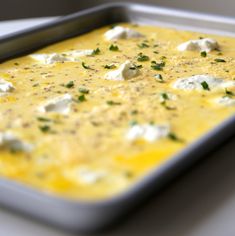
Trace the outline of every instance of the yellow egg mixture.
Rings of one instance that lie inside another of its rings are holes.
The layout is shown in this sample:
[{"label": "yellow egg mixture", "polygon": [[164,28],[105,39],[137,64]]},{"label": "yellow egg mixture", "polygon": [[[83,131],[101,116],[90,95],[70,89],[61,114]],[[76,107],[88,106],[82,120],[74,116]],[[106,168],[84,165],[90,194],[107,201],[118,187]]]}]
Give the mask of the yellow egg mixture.
[{"label": "yellow egg mixture", "polygon": [[[179,79],[186,78],[196,75],[208,75],[228,81],[233,82],[235,78],[235,39],[233,38],[161,28],[128,24],[119,24],[142,34],[143,37],[124,38],[113,40],[104,39],[105,32],[109,30],[110,26],[105,27],[77,37],[44,48],[31,54],[50,55],[56,53],[63,56],[68,52],[76,50],[93,50],[92,55],[83,55],[73,61],[60,60],[47,63],[28,55],[5,62],[0,65],[0,78],[12,84],[14,89],[0,93],[0,131],[2,135],[0,142],[0,176],[19,182],[48,193],[78,199],[103,199],[123,192],[152,170],[159,167],[175,154],[233,114],[235,109],[234,101],[235,87],[231,86],[215,90],[211,89],[208,83],[201,83],[202,89],[184,90],[173,87],[173,83]],[[177,51],[177,46],[189,40],[201,39],[206,37],[214,38],[219,43],[219,49],[208,52],[202,51]],[[124,79],[106,79],[106,74],[119,68],[125,61],[130,61],[133,67],[129,70],[138,70],[138,74],[132,78]],[[53,99],[65,95],[70,95],[71,100],[65,112],[52,111],[39,109]],[[168,133],[161,136],[155,136],[154,130],[159,124],[169,127]],[[214,102],[218,98],[228,98],[231,103],[228,105]],[[136,137],[128,138],[133,127],[140,128]],[[30,145],[29,149],[20,148],[12,143],[16,138],[19,145]],[[7,133],[14,136],[13,141],[3,137]]]}]

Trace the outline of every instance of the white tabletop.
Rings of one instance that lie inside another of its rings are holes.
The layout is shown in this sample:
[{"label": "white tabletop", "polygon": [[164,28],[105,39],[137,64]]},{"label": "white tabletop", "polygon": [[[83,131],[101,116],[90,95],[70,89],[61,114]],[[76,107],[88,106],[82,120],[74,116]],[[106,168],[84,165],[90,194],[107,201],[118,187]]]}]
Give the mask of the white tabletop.
[{"label": "white tabletop", "polygon": [[[178,178],[132,215],[119,226],[108,232],[96,234],[104,236],[206,236],[235,236],[235,168],[235,138],[218,151],[210,155],[206,159],[195,166],[189,171],[182,176]],[[15,213],[0,208],[0,236],[70,236],[72,235],[55,228],[44,225]],[[0,22],[0,36],[15,31],[51,20],[51,18],[43,18],[39,19],[32,19],[16,21]],[[76,236],[83,236],[81,233]]]}]

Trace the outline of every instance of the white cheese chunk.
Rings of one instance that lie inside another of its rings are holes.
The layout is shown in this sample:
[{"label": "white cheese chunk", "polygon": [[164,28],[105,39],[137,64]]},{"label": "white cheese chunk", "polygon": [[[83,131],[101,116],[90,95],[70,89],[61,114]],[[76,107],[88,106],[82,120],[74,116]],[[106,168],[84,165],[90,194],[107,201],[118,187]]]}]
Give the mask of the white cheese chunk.
[{"label": "white cheese chunk", "polygon": [[18,137],[12,133],[8,132],[2,132],[4,133],[0,133],[0,148],[7,149],[14,151],[18,151],[29,152],[33,150],[33,146],[30,144],[25,142]]},{"label": "white cheese chunk", "polygon": [[170,129],[168,125],[155,125],[146,124],[142,125],[135,125],[131,127],[128,131],[126,135],[127,140],[134,141],[138,139],[143,139],[149,142],[153,142],[168,136],[170,132]]},{"label": "white cheese chunk", "polygon": [[129,61],[127,61],[124,63],[117,69],[109,72],[105,75],[105,79],[110,80],[116,80],[118,81],[123,80],[127,80],[135,77],[139,75],[140,74],[140,70],[133,64]]},{"label": "white cheese chunk", "polygon": [[206,82],[209,87],[210,90],[217,90],[235,86],[235,82],[231,81],[224,81],[223,79],[208,75],[195,75],[187,78],[183,78],[179,79],[172,84],[173,88],[188,91],[196,90],[200,91],[204,90],[202,83],[205,82]]},{"label": "white cheese chunk", "polygon": [[191,40],[186,42],[179,45],[177,48],[180,51],[204,51],[209,52],[213,50],[215,50],[219,48],[219,45],[217,41],[213,39],[209,38],[203,38],[205,39]]},{"label": "white cheese chunk", "polygon": [[40,63],[48,65],[53,64],[59,62],[74,62],[79,61],[79,58],[84,56],[88,56],[92,55],[93,51],[94,50],[88,49],[84,49],[86,50],[73,50],[62,53],[41,54],[35,54],[31,55],[31,58],[40,62]]},{"label": "white cheese chunk", "polygon": [[93,54],[94,50],[88,49],[84,50],[74,50],[66,52],[64,54],[68,62],[69,61],[75,62],[80,60],[80,57],[87,56],[91,56]]},{"label": "white cheese chunk", "polygon": [[68,61],[68,60],[65,55],[60,54],[56,53],[52,53],[50,54],[35,54],[31,55],[32,58],[42,63],[43,64],[49,65],[52,64],[59,62],[61,62]]},{"label": "white cheese chunk", "polygon": [[0,93],[12,92],[10,91],[14,90],[14,85],[13,87],[12,83],[0,78]]},{"label": "white cheese chunk", "polygon": [[93,170],[83,167],[85,168],[80,167],[82,168],[79,168],[77,175],[78,173],[78,179],[81,183],[86,184],[93,184],[97,183],[100,180],[106,176],[104,175],[106,175],[104,171]]},{"label": "white cheese chunk", "polygon": [[110,41],[115,40],[122,39],[135,38],[139,38],[144,37],[144,35],[132,29],[120,26],[117,26],[112,29],[108,30],[104,35],[105,39]]},{"label": "white cheese chunk", "polygon": [[38,111],[43,113],[52,112],[63,114],[68,114],[70,110],[70,106],[72,101],[72,96],[69,94],[65,94],[65,95],[54,98],[50,100],[45,104],[39,107],[38,110]]},{"label": "white cheese chunk", "polygon": [[222,96],[224,97],[220,97],[213,100],[214,103],[225,106],[234,106],[235,104],[235,99],[231,97],[227,96]]}]

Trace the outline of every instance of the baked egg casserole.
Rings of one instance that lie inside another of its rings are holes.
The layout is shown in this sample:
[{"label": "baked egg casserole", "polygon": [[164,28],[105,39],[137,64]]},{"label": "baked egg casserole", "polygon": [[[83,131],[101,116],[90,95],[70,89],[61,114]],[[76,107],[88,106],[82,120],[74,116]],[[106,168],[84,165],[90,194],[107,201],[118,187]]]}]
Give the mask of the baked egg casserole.
[{"label": "baked egg casserole", "polygon": [[44,48],[30,54],[1,63],[0,70],[0,176],[23,184],[50,194],[69,198],[90,200],[105,199],[120,194],[132,186],[151,171],[161,166],[177,153],[234,114],[235,106],[235,39],[231,37],[225,37],[151,26],[123,23],[101,28],[80,36],[63,41]]}]

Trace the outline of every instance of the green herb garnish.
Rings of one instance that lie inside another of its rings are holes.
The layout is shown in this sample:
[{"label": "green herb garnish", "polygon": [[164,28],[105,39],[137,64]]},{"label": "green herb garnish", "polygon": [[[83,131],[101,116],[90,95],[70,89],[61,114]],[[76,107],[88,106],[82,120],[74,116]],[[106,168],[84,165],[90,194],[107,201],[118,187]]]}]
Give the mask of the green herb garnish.
[{"label": "green herb garnish", "polygon": [[169,100],[169,97],[167,93],[162,93],[161,96],[162,99],[165,100]]},{"label": "green herb garnish", "polygon": [[97,55],[101,53],[99,52],[101,52],[99,48],[95,48],[97,49],[93,50],[92,55]]},{"label": "green herb garnish", "polygon": [[51,119],[43,117],[37,117],[37,120],[41,122],[51,122]]},{"label": "green herb garnish", "polygon": [[168,58],[165,56],[161,56],[160,59],[164,61],[165,60]]},{"label": "green herb garnish", "polygon": [[182,141],[182,139],[181,139],[175,134],[171,132],[171,133],[168,134],[168,138],[172,140],[173,141],[183,142]]},{"label": "green herb garnish", "polygon": [[131,115],[137,115],[138,114],[138,110],[132,110],[131,113]]},{"label": "green herb garnish", "polygon": [[137,45],[139,48],[149,48],[150,47],[147,43],[143,42],[142,43]]},{"label": "green herb garnish", "polygon": [[74,86],[74,82],[73,81],[69,81],[66,85],[65,83],[65,87],[68,88],[73,88]]},{"label": "green herb garnish", "polygon": [[151,67],[152,69],[160,71],[164,69],[162,68],[165,67],[165,62],[163,62],[157,63],[156,61],[152,61],[151,63]]},{"label": "green herb garnish", "polygon": [[226,61],[225,60],[220,58],[217,58],[213,60],[216,62],[221,63],[225,63]]},{"label": "green herb garnish", "polygon": [[82,62],[82,64],[83,68],[88,69],[92,69],[87,65],[84,63],[86,62]]},{"label": "green herb garnish", "polygon": [[203,81],[202,83],[201,81],[201,85],[204,90],[210,91],[210,89],[208,83],[206,81]]},{"label": "green herb garnish", "polygon": [[119,102],[117,102],[110,100],[106,102],[107,104],[111,106],[116,105],[121,105],[121,103]]},{"label": "green herb garnish", "polygon": [[108,65],[105,65],[104,68],[107,69],[112,69],[116,68],[116,65],[112,64]]},{"label": "green herb garnish", "polygon": [[235,94],[231,91],[229,91],[226,87],[225,92],[226,94],[230,96],[234,96]]},{"label": "green herb garnish", "polygon": [[118,51],[119,49],[120,48],[116,45],[112,45],[114,44],[110,45],[109,50],[112,51]]},{"label": "green herb garnish", "polygon": [[89,92],[89,90],[85,88],[82,87],[78,89],[79,92],[84,94],[88,94]]},{"label": "green herb garnish", "polygon": [[86,101],[86,98],[84,94],[83,94],[79,96],[78,97],[78,102],[82,102]]},{"label": "green herb garnish", "polygon": [[39,126],[39,129],[42,131],[40,132],[47,133],[51,131],[51,130],[50,126],[46,125],[42,125],[44,126]]},{"label": "green herb garnish", "polygon": [[201,57],[207,57],[207,52],[205,51],[203,51],[200,53]]},{"label": "green herb garnish", "polygon": [[137,61],[141,62],[146,61],[150,60],[149,59],[149,57],[148,56],[143,54],[144,53],[139,53],[137,59]]},{"label": "green herb garnish", "polygon": [[161,100],[162,100],[160,104],[166,108],[164,109],[171,110],[175,110],[176,108],[177,107],[172,107],[167,105],[167,101],[170,100],[169,95],[166,93],[161,93],[160,96],[161,96]]}]

